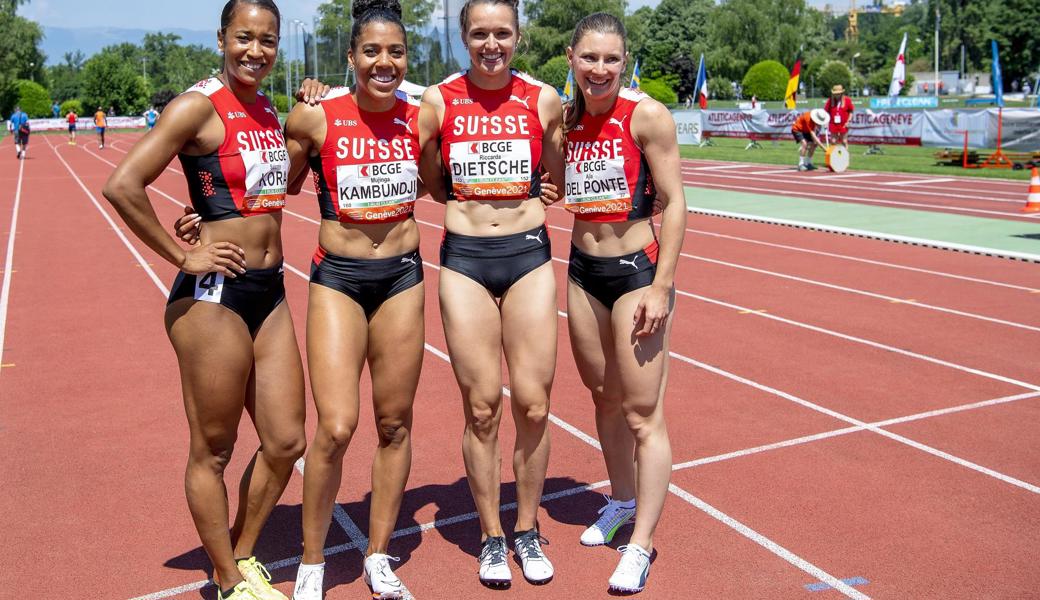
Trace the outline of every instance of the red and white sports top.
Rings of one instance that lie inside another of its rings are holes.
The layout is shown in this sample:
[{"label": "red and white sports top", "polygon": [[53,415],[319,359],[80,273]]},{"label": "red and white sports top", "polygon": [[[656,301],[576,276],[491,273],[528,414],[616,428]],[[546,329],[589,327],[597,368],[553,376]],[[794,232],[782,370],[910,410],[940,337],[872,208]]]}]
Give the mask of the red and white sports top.
[{"label": "red and white sports top", "polygon": [[644,93],[623,87],[611,111],[598,115],[584,114],[578,124],[566,134],[566,164],[565,207],[580,220],[602,222],[620,222],[652,217],[656,191],[646,157],[632,136],[630,128],[633,113],[639,102],[649,97]]},{"label": "red and white sports top", "polygon": [[437,85],[446,104],[441,129],[441,153],[447,173],[446,184],[449,200],[512,200],[532,198],[540,196],[541,160],[543,130],[538,116],[538,98],[543,84],[527,75],[513,70],[509,85],[497,90],[484,90],[472,84],[465,71],[452,75]]},{"label": "red and white sports top", "polygon": [[322,218],[347,223],[368,223],[401,221],[411,216],[416,199],[418,175],[418,103],[398,91],[396,106],[385,112],[368,112],[360,109],[348,88],[335,88],[322,100],[327,130],[325,141],[318,155],[310,158]]},{"label": "red and white sports top", "polygon": [[202,93],[211,101],[225,129],[225,137],[216,152],[202,156],[179,155],[188,184],[192,205],[203,221],[213,221],[281,211],[285,205],[289,161],[281,125],[276,112],[266,97],[258,90],[255,104],[245,105],[218,79],[213,78],[199,82],[184,93]]}]

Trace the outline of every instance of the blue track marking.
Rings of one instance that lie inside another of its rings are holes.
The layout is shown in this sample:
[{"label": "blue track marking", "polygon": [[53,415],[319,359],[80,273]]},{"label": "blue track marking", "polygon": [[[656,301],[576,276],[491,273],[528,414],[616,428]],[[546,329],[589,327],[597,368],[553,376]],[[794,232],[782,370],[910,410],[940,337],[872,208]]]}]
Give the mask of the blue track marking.
[{"label": "blue track marking", "polygon": [[[815,582],[817,583],[807,584],[804,586],[808,591],[815,592],[833,589],[829,584],[822,582]],[[857,586],[869,584],[869,581],[862,577],[854,577],[841,580],[844,584],[851,586]]]}]

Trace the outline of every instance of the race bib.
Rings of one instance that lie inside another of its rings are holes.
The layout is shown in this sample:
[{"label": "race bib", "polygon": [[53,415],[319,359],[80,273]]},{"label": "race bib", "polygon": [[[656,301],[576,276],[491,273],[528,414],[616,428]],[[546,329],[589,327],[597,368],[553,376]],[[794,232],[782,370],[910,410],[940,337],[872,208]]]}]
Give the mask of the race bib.
[{"label": "race bib", "polygon": [[287,150],[283,147],[261,150],[241,150],[241,156],[246,170],[246,192],[244,200],[246,208],[253,211],[267,211],[280,209],[285,206],[285,200],[289,167]]},{"label": "race bib", "polygon": [[529,140],[494,140],[472,142],[455,142],[450,145],[449,158],[453,189],[456,198],[474,199],[507,200],[528,198],[533,172]]},{"label": "race bib", "polygon": [[566,171],[565,206],[568,211],[579,214],[598,213],[626,213],[632,211],[632,201],[624,168],[624,157],[620,157],[574,162],[568,162]]},{"label": "race bib", "polygon": [[224,274],[214,272],[210,272],[196,277],[194,296],[194,300],[220,304],[224,279]]},{"label": "race bib", "polygon": [[417,189],[418,167],[416,162],[414,160],[354,165],[336,166],[337,184],[337,202],[339,212],[355,221],[374,220],[386,220],[412,211],[416,199]]}]

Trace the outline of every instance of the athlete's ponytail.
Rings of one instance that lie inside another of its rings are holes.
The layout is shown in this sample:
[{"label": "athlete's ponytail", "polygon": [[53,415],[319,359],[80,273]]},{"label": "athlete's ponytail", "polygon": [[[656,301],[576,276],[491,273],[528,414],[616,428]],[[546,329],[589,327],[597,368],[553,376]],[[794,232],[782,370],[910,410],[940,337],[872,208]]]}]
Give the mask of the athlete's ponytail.
[{"label": "athlete's ponytail", "polygon": [[356,51],[356,44],[359,37],[366,26],[374,22],[392,23],[400,29],[407,45],[407,35],[402,19],[402,8],[399,0],[353,0],[351,11],[353,22],[350,41],[350,48]]},{"label": "athlete's ponytail", "polygon": [[[627,45],[626,32],[623,22],[617,17],[608,13],[599,12],[588,15],[579,21],[572,36],[570,47],[573,51],[587,33],[593,32],[603,34],[616,34],[621,38],[623,51],[627,54]],[[584,94],[576,84],[573,99],[566,107],[564,123],[564,132],[573,130],[581,120],[586,109]]]},{"label": "athlete's ponytail", "polygon": [[221,15],[221,20],[220,31],[223,36],[230,24],[239,5],[252,5],[272,13],[275,17],[278,30],[280,31],[280,12],[277,6],[273,0],[228,0],[224,6]]}]

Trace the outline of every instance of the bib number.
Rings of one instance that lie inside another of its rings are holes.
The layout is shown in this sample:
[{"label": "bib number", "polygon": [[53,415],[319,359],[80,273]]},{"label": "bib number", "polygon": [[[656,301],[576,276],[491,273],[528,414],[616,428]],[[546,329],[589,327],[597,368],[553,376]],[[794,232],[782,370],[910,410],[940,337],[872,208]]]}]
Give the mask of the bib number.
[{"label": "bib number", "polygon": [[624,157],[593,160],[568,163],[566,168],[565,206],[568,211],[579,214],[600,213],[626,213],[632,211],[632,201],[624,167]]},{"label": "bib number", "polygon": [[246,173],[246,182],[245,207],[251,211],[266,212],[282,209],[285,205],[285,200],[289,167],[287,150],[283,146],[275,149],[242,151],[241,154]]},{"label": "bib number", "polygon": [[215,272],[210,272],[196,277],[194,296],[194,300],[220,304],[224,280],[225,275]]},{"label": "bib number", "polygon": [[453,191],[457,199],[475,200],[511,200],[528,198],[533,170],[530,143],[526,140],[488,140],[472,142],[453,142],[449,149],[449,167],[451,172]]},{"label": "bib number", "polygon": [[336,166],[338,207],[340,213],[356,221],[375,221],[386,220],[412,211],[416,198],[417,190],[418,166],[414,160],[357,165]]}]

